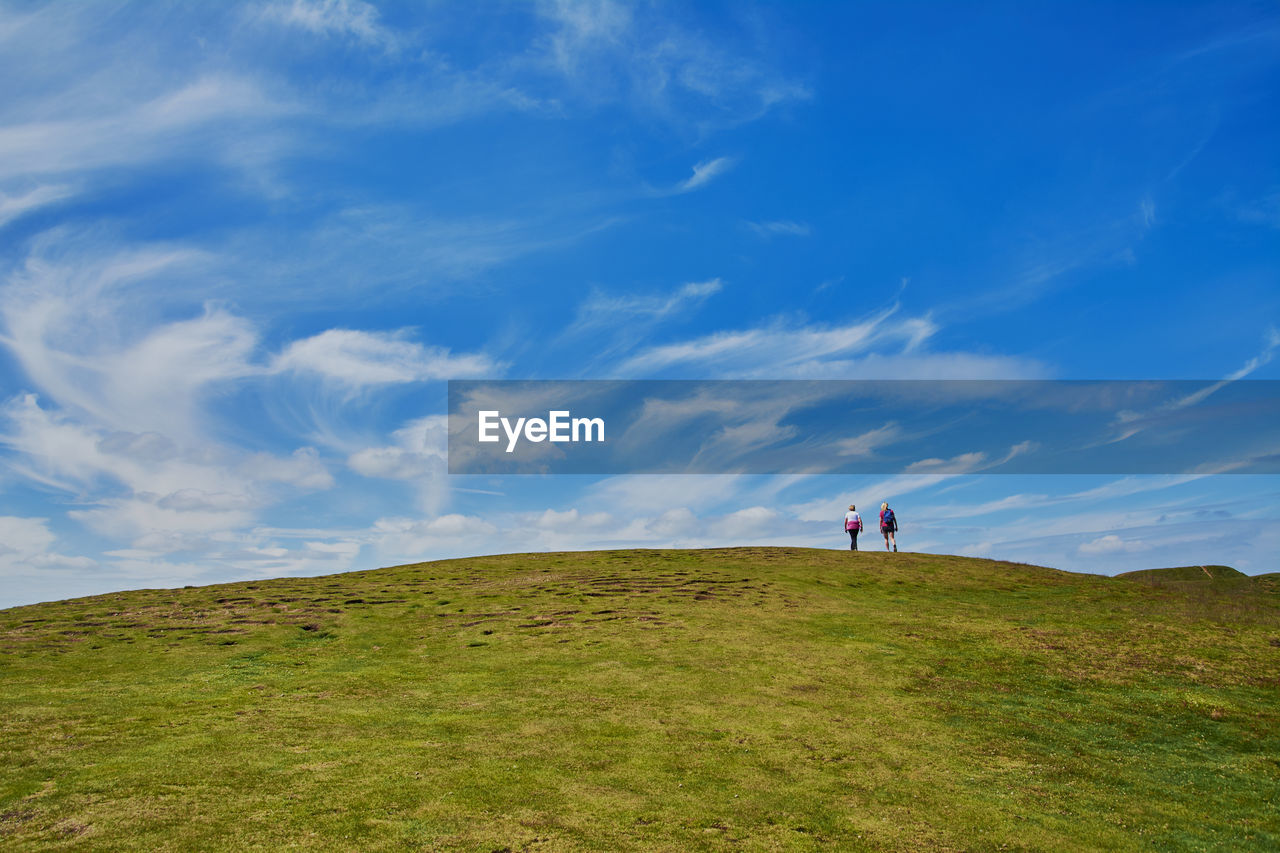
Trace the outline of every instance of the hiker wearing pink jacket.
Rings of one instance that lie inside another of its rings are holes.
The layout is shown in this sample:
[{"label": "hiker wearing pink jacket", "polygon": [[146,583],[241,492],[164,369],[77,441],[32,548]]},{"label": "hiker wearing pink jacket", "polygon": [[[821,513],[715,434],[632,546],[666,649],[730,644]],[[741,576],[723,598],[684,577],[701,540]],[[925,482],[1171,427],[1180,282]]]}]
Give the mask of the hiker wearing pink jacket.
[{"label": "hiker wearing pink jacket", "polygon": [[857,551],[857,540],[858,534],[862,528],[862,520],[854,505],[850,504],[849,509],[845,516],[844,524],[844,528],[850,537],[850,551]]}]

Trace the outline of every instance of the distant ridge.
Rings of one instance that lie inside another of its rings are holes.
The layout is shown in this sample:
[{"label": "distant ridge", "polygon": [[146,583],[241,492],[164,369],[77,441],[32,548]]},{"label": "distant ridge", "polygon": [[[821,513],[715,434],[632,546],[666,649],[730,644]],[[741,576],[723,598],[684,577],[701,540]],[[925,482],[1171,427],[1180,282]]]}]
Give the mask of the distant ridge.
[{"label": "distant ridge", "polygon": [[1237,583],[1250,581],[1250,577],[1232,567],[1224,565],[1196,565],[1177,567],[1139,570],[1117,574],[1117,579],[1139,580],[1157,583],[1170,582]]},{"label": "distant ridge", "polygon": [[1274,592],[1280,592],[1280,572],[1273,572],[1257,575],[1252,577],[1252,583],[1261,589]]}]

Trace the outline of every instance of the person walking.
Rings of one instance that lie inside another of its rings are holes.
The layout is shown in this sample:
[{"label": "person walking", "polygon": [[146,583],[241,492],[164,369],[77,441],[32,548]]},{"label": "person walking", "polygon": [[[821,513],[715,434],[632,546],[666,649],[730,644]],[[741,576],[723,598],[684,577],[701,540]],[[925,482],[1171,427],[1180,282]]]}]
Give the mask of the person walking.
[{"label": "person walking", "polygon": [[856,510],[856,506],[850,503],[848,511],[845,516],[844,528],[850,537],[850,551],[858,551],[857,542],[858,535],[862,527],[862,520],[860,515]]},{"label": "person walking", "polygon": [[892,551],[897,553],[896,539],[895,534],[897,530],[896,516],[893,510],[889,508],[887,502],[882,502],[879,518],[880,524],[880,529],[885,541],[886,549],[888,552],[892,542]]}]

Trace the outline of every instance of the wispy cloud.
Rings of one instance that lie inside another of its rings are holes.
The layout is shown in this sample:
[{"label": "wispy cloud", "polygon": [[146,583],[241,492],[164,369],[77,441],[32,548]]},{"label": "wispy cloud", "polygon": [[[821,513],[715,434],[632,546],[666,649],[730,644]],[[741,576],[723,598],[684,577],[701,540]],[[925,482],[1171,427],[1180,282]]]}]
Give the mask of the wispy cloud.
[{"label": "wispy cloud", "polygon": [[692,27],[680,26],[673,17],[659,14],[657,8],[597,0],[552,0],[538,4],[539,13],[549,26],[549,33],[526,59],[529,64],[554,69],[584,98],[622,101],[675,124],[689,126],[701,135],[718,128],[756,120],[783,104],[811,99],[811,92],[803,82],[779,71],[768,59],[732,49]]},{"label": "wispy cloud", "polygon": [[876,343],[893,339],[912,348],[934,332],[933,324],[923,317],[893,321],[891,311],[866,321],[842,326],[798,326],[777,322],[770,325],[736,331],[718,332],[682,342],[652,346],[632,356],[619,367],[619,374],[629,376],[658,373],[676,367],[693,371],[704,370],[717,377],[739,377],[760,375],[771,372],[784,377],[850,355],[867,352]]},{"label": "wispy cloud", "polygon": [[[250,370],[245,360],[255,344],[255,337],[244,321],[222,310],[210,307],[193,318],[158,326],[148,326],[137,296],[142,289],[200,261],[200,254],[171,246],[83,256],[59,256],[52,246],[41,245],[0,289],[0,338],[36,387],[63,405],[116,429],[144,432],[155,428],[183,434],[194,430],[196,400],[202,386],[220,379],[243,375]],[[53,234],[47,242],[57,244],[65,234]]]},{"label": "wispy cloud", "polygon": [[334,328],[281,344],[274,354],[263,352],[261,329],[246,317],[213,303],[192,307],[172,292],[172,281],[204,282],[214,261],[208,254],[176,245],[121,249],[95,236],[59,230],[41,237],[25,262],[0,287],[0,343],[9,349],[35,389],[60,407],[107,428],[141,433],[155,430],[181,442],[208,435],[209,417],[204,405],[210,395],[230,383],[281,378],[318,380],[343,393],[375,386],[502,374],[505,366],[482,352],[462,353],[416,341],[410,329],[375,331]]},{"label": "wispy cloud", "polygon": [[1273,326],[1265,330],[1263,347],[1259,353],[1249,359],[1239,368],[1220,381],[1212,384],[1203,389],[1180,399],[1171,404],[1171,409],[1181,409],[1197,404],[1227,385],[1245,378],[1272,360],[1276,351],[1280,346],[1280,330]]},{"label": "wispy cloud", "polygon": [[179,443],[157,432],[131,433],[102,427],[41,406],[35,395],[27,394],[8,402],[0,412],[0,444],[7,448],[6,467],[28,481],[75,496],[79,506],[66,516],[113,540],[129,542],[131,548],[142,549],[154,555],[191,549],[192,536],[227,538],[250,525],[265,508],[278,501],[282,493],[332,488],[334,480],[314,449],[304,447],[289,455],[254,452],[210,441]]},{"label": "wispy cloud", "polygon": [[1134,262],[1134,248],[1158,222],[1154,200],[1144,196],[1136,203],[1130,198],[1114,203],[1110,216],[1098,216],[1085,225],[1073,229],[1062,228],[1060,223],[1046,224],[1042,233],[1029,232],[1026,224],[1010,241],[1010,247],[998,260],[998,267],[985,274],[990,284],[965,290],[964,295],[937,309],[938,316],[951,323],[977,315],[1009,312],[1022,308],[1072,285],[1087,271],[1128,266]]},{"label": "wispy cloud", "polygon": [[502,369],[498,363],[481,354],[454,355],[446,348],[429,347],[407,339],[405,332],[371,332],[343,329],[330,329],[313,336],[290,343],[271,363],[272,372],[290,371],[313,375],[350,387],[458,378],[489,377],[499,374]]},{"label": "wispy cloud", "polygon": [[903,432],[897,424],[892,422],[852,437],[836,442],[835,449],[839,456],[868,457],[874,454],[875,449],[892,444],[899,440]]},{"label": "wispy cloud", "polygon": [[766,239],[779,236],[807,237],[812,233],[809,225],[805,223],[785,220],[775,221],[755,222],[749,221],[745,224],[758,236]]},{"label": "wispy cloud", "polygon": [[395,46],[396,40],[392,32],[380,24],[378,8],[361,0],[279,0],[263,7],[260,13],[263,19],[297,27],[320,36],[349,37],[373,46],[389,49]]},{"label": "wispy cloud", "polygon": [[[280,0],[257,7],[218,6],[200,9],[198,21],[186,20],[189,10],[135,6],[107,16],[98,8],[47,6],[22,15],[0,11],[0,76],[8,77],[13,94],[0,109],[0,183],[39,175],[74,176],[86,186],[104,170],[146,170],[163,163],[200,162],[252,177],[251,185],[274,195],[285,192],[277,165],[296,152],[329,150],[333,128],[453,124],[486,114],[543,108],[540,99],[524,92],[510,56],[474,67],[457,64],[417,43],[394,67],[379,67],[377,86],[359,73],[330,74],[319,64],[309,74],[291,75],[274,60],[296,45],[281,45],[280,30],[287,27],[297,40],[345,41],[376,49],[363,61],[375,63],[400,50],[405,35],[382,24],[375,6],[357,0]],[[194,34],[188,39],[171,38],[180,31]]]},{"label": "wispy cloud", "polygon": [[1050,509],[1072,504],[1097,504],[1108,501],[1132,499],[1139,495],[1172,489],[1203,479],[1207,475],[1161,475],[1157,476],[1126,477],[1084,490],[1060,495],[1036,494],[1015,494],[976,504],[960,502],[942,505],[929,504],[918,507],[916,511],[922,517],[945,520],[974,518],[1016,510]]},{"label": "wispy cloud", "polygon": [[1270,191],[1251,201],[1241,204],[1236,210],[1237,217],[1243,222],[1280,229],[1280,188],[1272,188]]},{"label": "wispy cloud", "polygon": [[[362,389],[466,375],[494,375],[502,366],[481,353],[459,354],[415,341],[408,330],[382,332],[334,329],[282,344],[275,354],[265,352],[257,324],[223,307],[206,305],[184,318],[190,306],[163,304],[171,281],[200,276],[206,255],[174,246],[110,251],[91,241],[83,252],[65,247],[77,235],[59,230],[38,241],[30,257],[0,285],[0,340],[25,373],[24,383],[36,393],[18,394],[0,410],[0,440],[8,469],[26,481],[75,496],[81,506],[67,515],[102,535],[130,542],[131,558],[193,549],[191,536],[226,537],[256,522],[261,513],[287,495],[330,488],[336,483],[325,459],[309,445],[270,452],[227,440],[237,418],[220,403],[233,392],[266,392],[270,401],[305,401],[316,395],[349,396]],[[351,470],[388,474],[388,464],[427,454],[402,437],[403,452],[393,461],[373,451],[351,459]],[[422,506],[437,510],[440,502],[423,498]],[[320,557],[304,555],[300,566]]]},{"label": "wispy cloud", "polygon": [[254,490],[270,483],[286,483],[306,489],[325,489],[333,484],[313,451],[304,447],[289,458],[246,452],[210,442],[181,444],[158,432],[132,433],[84,423],[41,404],[35,394],[26,394],[10,400],[1,411],[6,429],[0,435],[0,441],[27,463],[12,466],[44,485],[87,497],[105,482],[109,487],[123,486],[141,501],[175,511],[193,508],[190,501],[161,502],[179,493],[246,497],[250,500],[217,504],[220,511],[260,505],[265,493]]},{"label": "wispy cloud", "polygon": [[30,212],[53,204],[74,195],[76,190],[66,185],[50,184],[36,187],[18,195],[6,195],[0,192],[0,227]]},{"label": "wispy cloud", "polygon": [[1139,203],[1139,216],[1141,225],[1145,228],[1150,228],[1156,223],[1156,209],[1153,200],[1148,197],[1144,197]]},{"label": "wispy cloud", "polygon": [[906,466],[905,472],[909,474],[967,474],[997,467],[1036,449],[1037,443],[1027,440],[1011,446],[1004,455],[994,459],[984,452],[968,452],[956,455],[948,459],[930,458],[917,461]]},{"label": "wispy cloud", "polygon": [[842,325],[804,325],[782,320],[743,330],[717,332],[681,342],[651,345],[624,359],[612,372],[621,377],[758,378],[864,378],[868,379],[941,378],[1036,378],[1044,375],[1043,367],[1027,359],[954,352],[928,352],[924,345],[939,329],[929,317],[899,317],[895,307],[864,321]]},{"label": "wispy cloud", "polygon": [[673,291],[662,293],[608,293],[597,289],[579,306],[576,319],[555,342],[556,347],[572,346],[580,348],[584,342],[591,341],[592,358],[583,361],[583,370],[597,370],[629,352],[656,332],[663,324],[686,322],[692,318],[700,307],[724,288],[721,279],[714,278],[703,281],[686,283]]},{"label": "wispy cloud", "polygon": [[1125,410],[1117,413],[1116,422],[1119,434],[1110,439],[1108,443],[1117,443],[1128,439],[1140,433],[1160,419],[1174,413],[1197,405],[1228,385],[1245,378],[1272,360],[1277,349],[1280,349],[1280,330],[1269,326],[1264,335],[1264,345],[1260,352],[1246,361],[1243,365],[1223,379],[1205,386],[1151,410],[1140,412]]},{"label": "wispy cloud", "polygon": [[0,180],[37,175],[63,175],[110,167],[148,165],[189,156],[208,157],[210,152],[228,151],[236,134],[268,117],[277,117],[297,109],[268,96],[256,82],[246,77],[221,74],[201,78],[125,108],[107,112],[87,112],[75,117],[0,125]]},{"label": "wispy cloud", "polygon": [[237,297],[258,300],[282,295],[292,305],[300,299],[326,298],[329,293],[350,294],[353,279],[362,283],[363,298],[374,301],[411,289],[417,299],[447,294],[457,280],[475,280],[516,260],[578,245],[617,226],[621,220],[608,216],[529,213],[525,218],[470,216],[448,217],[402,205],[369,205],[345,208],[325,216],[285,242],[273,229],[239,235],[222,248],[228,273],[249,281],[271,280],[271,293],[236,292]]},{"label": "wispy cloud", "polygon": [[717,177],[727,172],[734,164],[734,159],[722,156],[714,159],[697,163],[693,168],[693,173],[689,178],[677,185],[673,191],[677,193],[686,193],[701,188]]},{"label": "wispy cloud", "polygon": [[1208,55],[1241,51],[1253,51],[1274,61],[1276,45],[1280,45],[1280,24],[1272,21],[1216,35],[1198,45],[1181,51],[1170,60],[1170,64],[1178,64],[1197,59]]},{"label": "wispy cloud", "polygon": [[967,452],[948,459],[934,458],[923,459],[907,465],[905,471],[909,474],[933,473],[961,474],[974,472],[985,466],[988,462],[986,454],[979,452]]},{"label": "wispy cloud", "polygon": [[607,294],[597,290],[579,307],[577,318],[568,331],[572,333],[603,326],[610,327],[637,322],[659,321],[696,308],[706,300],[724,289],[720,278],[715,278],[704,281],[686,283],[673,292],[666,294]]},{"label": "wispy cloud", "polygon": [[539,4],[539,12],[553,23],[554,28],[548,40],[550,57],[563,72],[571,74],[580,72],[594,51],[618,45],[630,32],[633,22],[633,16],[630,6],[610,0],[595,2],[576,2],[572,0],[552,0]]}]

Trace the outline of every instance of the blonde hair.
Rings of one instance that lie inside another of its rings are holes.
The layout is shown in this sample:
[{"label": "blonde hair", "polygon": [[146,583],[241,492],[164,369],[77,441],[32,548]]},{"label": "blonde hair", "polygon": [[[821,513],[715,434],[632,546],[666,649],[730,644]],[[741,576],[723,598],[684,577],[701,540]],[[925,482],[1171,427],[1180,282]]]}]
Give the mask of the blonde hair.
[{"label": "blonde hair", "polygon": [[888,505],[887,500],[886,502],[882,502],[881,507],[882,511],[888,508]]},{"label": "blonde hair", "polygon": [[853,512],[856,508],[854,504],[850,504],[849,506],[849,510]]}]

